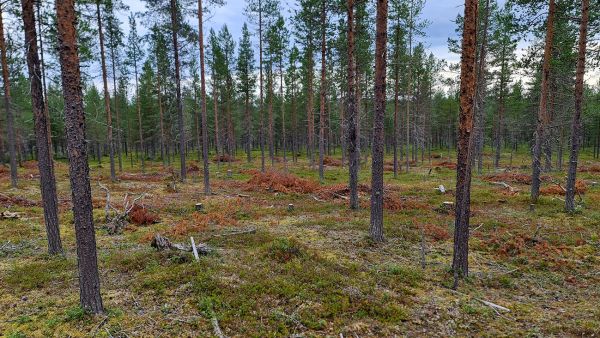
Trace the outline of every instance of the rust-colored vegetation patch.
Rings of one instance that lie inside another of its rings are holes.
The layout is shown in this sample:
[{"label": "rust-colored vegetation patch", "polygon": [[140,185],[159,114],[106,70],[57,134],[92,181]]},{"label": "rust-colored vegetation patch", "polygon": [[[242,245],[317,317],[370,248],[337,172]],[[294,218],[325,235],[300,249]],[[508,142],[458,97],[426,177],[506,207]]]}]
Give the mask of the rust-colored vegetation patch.
[{"label": "rust-colored vegetation patch", "polygon": [[292,174],[270,171],[263,173],[259,171],[250,171],[252,176],[248,182],[246,183],[245,190],[250,191],[266,191],[288,193],[314,193],[318,188],[318,183],[307,179],[300,178]]},{"label": "rust-colored vegetation patch", "polygon": [[135,204],[129,215],[129,221],[134,224],[139,226],[146,225],[154,224],[160,222],[160,217],[156,213],[152,212],[145,207],[138,204]]},{"label": "rust-colored vegetation patch", "polygon": [[427,238],[430,238],[437,242],[440,241],[444,241],[449,239],[450,235],[447,229],[438,225],[432,224],[427,224],[423,226],[424,230],[424,232]]},{"label": "rust-colored vegetation patch", "polygon": [[130,181],[151,182],[159,182],[163,180],[165,176],[161,173],[156,172],[158,173],[124,173],[118,176],[119,180],[124,181]]},{"label": "rust-colored vegetation patch", "polygon": [[[342,184],[337,184],[325,186],[319,188],[316,194],[319,198],[326,200],[341,199],[348,199],[350,195],[350,190],[348,184],[344,183],[340,183]],[[358,184],[358,192],[365,194],[370,194],[371,190],[369,185],[365,184]]]},{"label": "rust-colored vegetation patch", "polygon": [[5,195],[0,193],[0,205],[5,208],[7,208],[13,206],[30,207],[39,206],[40,204],[39,202],[27,199],[22,197]]},{"label": "rust-colored vegetation patch", "polygon": [[226,208],[224,209],[205,213],[195,212],[188,217],[179,221],[171,228],[167,232],[168,235],[181,236],[187,235],[191,233],[203,231],[207,229],[211,226],[217,226],[221,227],[230,226],[236,226],[238,223],[236,216],[237,211],[232,208]]},{"label": "rust-colored vegetation patch", "polygon": [[[543,195],[565,195],[566,191],[564,187],[560,185],[557,184],[546,187],[540,189],[540,194]],[[588,189],[587,184],[583,181],[577,180],[575,186],[575,192],[578,194],[584,194],[587,190]]]},{"label": "rust-colored vegetation patch", "polygon": [[323,159],[323,164],[327,166],[333,166],[338,167],[342,166],[342,161],[338,159],[329,156],[325,156]]},{"label": "rust-colored vegetation patch", "polygon": [[579,172],[596,173],[600,173],[600,164],[591,164],[593,165],[585,166],[580,166],[578,169]]},{"label": "rust-colored vegetation patch", "polygon": [[214,156],[212,160],[214,163],[223,162],[236,162],[240,160],[234,157],[228,154],[221,154],[218,156]]},{"label": "rust-colored vegetation patch", "polygon": [[[522,173],[510,172],[505,172],[503,173],[499,173],[491,174],[487,175],[482,178],[484,181],[491,182],[498,182],[513,183],[531,185],[532,181],[531,175],[526,174]],[[551,179],[549,176],[543,175],[540,177],[541,181],[550,181]]]},{"label": "rust-colored vegetation patch", "polygon": [[454,170],[455,168],[456,170],[456,163],[447,161],[441,161],[443,162],[434,163],[434,167],[441,167]]}]

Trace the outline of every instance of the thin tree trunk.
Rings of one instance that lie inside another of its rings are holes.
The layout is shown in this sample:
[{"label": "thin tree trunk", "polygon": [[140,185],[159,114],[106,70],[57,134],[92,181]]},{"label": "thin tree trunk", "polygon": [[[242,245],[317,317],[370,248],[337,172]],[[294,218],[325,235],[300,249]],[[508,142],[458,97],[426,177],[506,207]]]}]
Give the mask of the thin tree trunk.
[{"label": "thin tree trunk", "polygon": [[258,12],[259,14],[259,66],[259,93],[260,97],[259,101],[260,109],[259,115],[260,121],[259,139],[261,155],[261,172],[265,173],[265,165],[264,142],[264,112],[263,79],[263,26],[262,28],[263,20],[263,14],[262,1],[258,0],[259,4]]},{"label": "thin tree trunk", "polygon": [[48,244],[48,251],[50,255],[62,253],[62,248],[58,216],[58,206],[54,170],[54,166],[52,157],[49,130],[49,126],[50,122],[46,114],[46,106],[44,102],[43,86],[41,81],[42,75],[37,49],[37,41],[34,8],[34,0],[22,0],[22,14],[24,25],[26,53],[31,89],[32,106],[34,114],[35,124],[35,132],[37,152],[38,166],[40,174],[40,184]]},{"label": "thin tree trunk", "polygon": [[468,277],[468,250],[470,206],[471,166],[470,151],[471,147],[476,88],[476,44],[477,26],[478,0],[465,0],[465,6],[462,51],[460,97],[459,134],[458,143],[457,166],[456,198],[455,213],[454,251],[452,268],[455,275],[454,287],[457,288],[458,277]]},{"label": "thin tree trunk", "polygon": [[[314,149],[314,117],[313,110],[314,106],[313,79],[314,68],[313,61],[313,53],[312,46],[308,46],[307,48],[309,55],[308,54],[307,69],[307,114],[308,140],[308,155],[309,159],[311,168],[314,169]],[[309,44],[312,43],[312,37],[309,37]]]},{"label": "thin tree trunk", "polygon": [[204,53],[203,30],[203,13],[202,0],[198,0],[198,13],[199,35],[200,64],[201,82],[201,107],[202,139],[203,168],[204,192],[207,196],[211,194],[209,174],[209,154],[208,133],[207,120],[206,97],[205,61]]},{"label": "thin tree trunk", "polygon": [[581,117],[583,100],[584,82],[586,54],[587,40],[587,29],[589,18],[589,0],[582,0],[582,17],[580,25],[577,68],[575,90],[575,109],[572,122],[571,143],[571,147],[565,201],[565,208],[567,212],[575,212],[575,207],[574,199],[576,187],[576,177],[581,134]]},{"label": "thin tree trunk", "polygon": [[533,150],[532,171],[531,200],[535,204],[539,197],[541,166],[542,147],[546,141],[546,131],[549,118],[547,108],[547,103],[549,82],[550,70],[552,55],[552,48],[554,36],[554,25],[556,5],[554,0],[549,0],[549,11],[547,21],[547,26],[542,75],[540,99],[537,124],[535,135],[535,142]]},{"label": "thin tree trunk", "polygon": [[394,178],[398,178],[398,134],[399,126],[398,122],[399,114],[399,67],[400,57],[399,53],[400,41],[400,28],[399,15],[396,24],[394,55],[394,106],[393,129],[393,170]]},{"label": "thin tree trunk", "polygon": [[108,88],[107,70],[106,65],[105,55],[104,38],[100,7],[100,0],[96,0],[96,9],[98,30],[100,46],[100,52],[102,75],[103,85],[104,101],[107,124],[107,140],[109,149],[110,171],[111,181],[116,182],[116,177],[114,155],[113,133],[112,120],[112,115],[110,107],[110,96]]},{"label": "thin tree trunk", "polygon": [[483,34],[480,47],[477,68],[477,83],[476,98],[475,117],[474,148],[473,150],[474,154],[473,159],[477,159],[477,168],[478,174],[481,174],[483,169],[483,159],[484,137],[485,116],[484,114],[485,108],[486,82],[487,46],[488,29],[489,19],[489,0],[486,0],[485,11],[483,14],[483,26],[482,30]]},{"label": "thin tree trunk", "polygon": [[383,229],[383,200],[384,142],[384,124],[386,105],[386,74],[387,52],[387,34],[388,0],[377,0],[376,31],[375,70],[375,83],[374,87],[375,107],[373,126],[372,159],[371,205],[371,209],[370,228],[369,232],[372,239],[376,242],[380,242],[384,240]]},{"label": "thin tree trunk", "polygon": [[326,7],[325,0],[322,0],[321,19],[321,72],[320,95],[319,135],[319,179],[322,184],[324,181],[324,165],[323,165],[325,149],[325,116],[326,82],[326,16]]},{"label": "thin tree trunk", "polygon": [[350,209],[358,209],[359,205],[358,196],[358,162],[359,158],[358,145],[358,135],[356,97],[356,73],[355,46],[355,35],[354,14],[355,4],[354,0],[347,0],[347,20],[348,30],[347,34],[348,44],[348,62],[347,79],[348,85],[347,106],[348,132],[347,139],[348,147],[350,204]]},{"label": "thin tree trunk", "polygon": [[273,107],[273,95],[274,97],[273,83],[274,79],[272,62],[269,62],[268,65],[267,75],[268,97],[268,108],[267,106],[268,114],[268,147],[269,157],[271,161],[271,167],[273,167],[275,162],[274,155],[274,132],[273,128],[274,124]]},{"label": "thin tree trunk", "polygon": [[408,65],[407,86],[406,109],[406,115],[405,126],[406,138],[405,142],[406,148],[406,155],[405,159],[406,171],[408,174],[410,167],[409,156],[411,140],[410,139],[410,103],[412,99],[412,41],[413,27],[412,23],[413,19],[413,12],[411,7],[409,15],[409,28],[408,26],[409,33],[408,44],[409,42],[408,59]]},{"label": "thin tree trunk", "polygon": [[71,185],[73,206],[73,215],[77,248],[80,296],[81,307],[93,313],[103,313],[103,307],[100,292],[100,283],[97,260],[95,233],[93,218],[93,211],[85,135],[85,118],[81,87],[81,81],[76,30],[76,17],[74,7],[74,0],[57,0],[55,4],[58,21],[57,27],[59,56],[61,67],[63,93],[65,104],[64,110],[69,162],[69,176]]},{"label": "thin tree trunk", "polygon": [[171,0],[170,3],[172,36],[174,52],[175,73],[176,91],[176,99],[178,123],[179,139],[180,172],[181,181],[185,181],[186,177],[185,147],[186,143],[183,115],[183,106],[181,90],[181,78],[178,37],[179,27],[177,16],[177,0]]},{"label": "thin tree trunk", "polygon": [[281,114],[282,142],[283,157],[284,167],[287,171],[287,144],[286,139],[285,116],[285,100],[283,88],[284,80],[283,58],[283,54],[281,54],[279,60],[280,84],[279,88],[280,96]]},{"label": "thin tree trunk", "polygon": [[5,43],[3,20],[3,7],[6,4],[0,4],[0,54],[2,69],[2,74],[4,86],[4,102],[6,114],[8,141],[10,164],[11,187],[16,188],[17,186],[17,163],[15,125],[14,117],[11,105],[11,100],[10,79],[7,58],[6,41]]}]

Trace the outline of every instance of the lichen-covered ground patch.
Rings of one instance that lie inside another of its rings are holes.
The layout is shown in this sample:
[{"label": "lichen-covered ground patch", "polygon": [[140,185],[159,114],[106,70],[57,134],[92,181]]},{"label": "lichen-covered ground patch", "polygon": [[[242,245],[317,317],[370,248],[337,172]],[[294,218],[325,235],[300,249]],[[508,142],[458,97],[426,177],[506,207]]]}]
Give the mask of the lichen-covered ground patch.
[{"label": "lichen-covered ground patch", "polygon": [[[225,335],[232,337],[318,336],[347,337],[488,335],[492,336],[600,336],[600,188],[596,171],[590,169],[599,165],[584,155],[578,178],[586,188],[577,199],[579,207],[575,215],[564,214],[560,185],[564,186],[564,173],[546,172],[542,186],[547,192],[531,212],[528,198],[530,178],[529,169],[473,174],[470,275],[455,292],[450,290],[453,228],[453,211],[442,206],[444,201],[454,201],[455,170],[453,161],[414,162],[408,174],[401,172],[396,180],[388,169],[385,173],[385,243],[376,245],[368,239],[370,165],[364,165],[360,175],[360,210],[348,211],[347,171],[337,156],[328,157],[324,184],[318,184],[318,174],[303,158],[296,164],[278,162],[266,175],[256,170],[260,159],[249,165],[242,160],[210,165],[214,195],[204,197],[201,173],[173,186],[170,170],[148,160],[145,174],[126,166],[117,183],[109,182],[108,168],[90,164],[99,261],[105,315],[92,316],[79,308],[76,255],[66,163],[57,163],[61,229],[65,256],[48,257],[38,183],[34,164],[24,166],[18,189],[11,189],[7,173],[0,171],[0,211],[19,212],[19,218],[0,221],[0,336],[97,336],[101,337],[162,336],[212,336],[211,318],[216,317]],[[122,232],[110,236],[103,224],[105,196],[97,182],[107,186],[118,209],[125,195],[147,194],[138,203],[153,221],[129,223]],[[175,242],[188,243],[190,235],[214,249],[196,262],[188,252],[154,250],[149,244],[157,232]],[[484,300],[511,309],[508,313],[489,306]],[[527,154],[519,154],[514,161],[527,162]],[[195,203],[203,203],[203,211],[195,211]],[[435,189],[444,184],[445,194]]]}]

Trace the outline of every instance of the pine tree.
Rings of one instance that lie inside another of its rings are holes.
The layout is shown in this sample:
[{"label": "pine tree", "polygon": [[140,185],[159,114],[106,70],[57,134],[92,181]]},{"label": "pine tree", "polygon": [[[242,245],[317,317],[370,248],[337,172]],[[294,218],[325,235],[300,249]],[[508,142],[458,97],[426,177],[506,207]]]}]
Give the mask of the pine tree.
[{"label": "pine tree", "polygon": [[11,105],[11,85],[8,66],[7,55],[7,48],[8,48],[5,37],[3,19],[2,17],[8,3],[0,4],[0,61],[2,68],[2,73],[4,92],[4,106],[6,114],[6,125],[8,137],[7,138],[10,161],[10,168],[11,186],[16,189],[17,185],[17,157],[16,144],[17,140],[15,131],[16,127],[14,117],[13,109]]},{"label": "pine tree", "polygon": [[580,144],[581,132],[581,120],[584,90],[584,81],[586,58],[588,24],[590,15],[590,4],[589,0],[582,0],[581,11],[581,17],[579,33],[578,56],[575,90],[575,108],[573,116],[571,136],[571,149],[569,163],[565,202],[565,210],[568,212],[575,212],[574,195],[575,197],[577,168]]},{"label": "pine tree", "polygon": [[40,174],[40,184],[48,244],[48,251],[50,255],[62,253],[62,247],[58,217],[58,204],[54,171],[54,164],[52,156],[49,128],[50,123],[47,113],[47,106],[44,99],[44,93],[42,83],[42,75],[40,61],[38,56],[37,43],[36,20],[34,12],[34,0],[24,0],[22,3],[22,16],[23,20],[26,45],[28,70],[31,87],[31,98],[35,121],[35,134],[37,151],[38,167]]},{"label": "pine tree", "polygon": [[375,85],[374,89],[375,103],[375,109],[373,123],[373,142],[371,194],[371,201],[370,236],[373,241],[380,242],[384,240],[383,229],[383,192],[384,142],[384,123],[386,107],[386,78],[387,56],[387,38],[388,0],[377,0],[376,39],[375,62]]},{"label": "pine tree", "polygon": [[250,39],[250,33],[247,25],[245,22],[242,28],[242,35],[238,47],[237,71],[238,89],[243,95],[244,108],[245,140],[245,147],[248,164],[252,161],[251,153],[252,151],[252,143],[253,125],[251,109],[251,104],[255,83],[255,79],[253,73],[255,71],[254,58],[254,51],[253,51]]},{"label": "pine tree", "polygon": [[468,252],[470,204],[471,170],[470,145],[472,138],[472,134],[476,84],[476,46],[477,26],[478,0],[465,0],[465,8],[461,65],[459,133],[458,144],[455,215],[454,251],[452,268],[455,276],[454,289],[458,284],[458,278],[468,277]]},{"label": "pine tree", "polygon": [[82,101],[80,67],[78,52],[78,43],[76,35],[76,18],[73,0],[59,0],[55,1],[56,15],[58,19],[59,52],[61,69],[63,93],[65,104],[65,119],[69,161],[69,175],[72,193],[73,213],[77,250],[79,277],[80,299],[81,307],[93,313],[100,313],[104,312],[100,291],[100,284],[97,260],[95,233],[92,210],[93,211],[85,135],[85,118]]},{"label": "pine tree", "polygon": [[546,25],[546,38],[544,52],[544,59],[543,63],[541,89],[537,125],[535,133],[535,143],[533,148],[532,169],[531,202],[536,203],[539,197],[542,147],[546,140],[547,126],[549,121],[548,110],[548,98],[549,80],[552,55],[552,48],[554,37],[554,27],[556,7],[555,0],[549,0],[549,10]]},{"label": "pine tree", "polygon": [[135,87],[136,106],[138,123],[138,132],[140,149],[141,169],[143,173],[145,169],[145,145],[143,133],[141,110],[139,88],[139,66],[144,56],[141,44],[141,39],[137,32],[137,26],[134,14],[130,14],[129,19],[130,31],[128,39],[127,61],[127,65],[133,68]]}]

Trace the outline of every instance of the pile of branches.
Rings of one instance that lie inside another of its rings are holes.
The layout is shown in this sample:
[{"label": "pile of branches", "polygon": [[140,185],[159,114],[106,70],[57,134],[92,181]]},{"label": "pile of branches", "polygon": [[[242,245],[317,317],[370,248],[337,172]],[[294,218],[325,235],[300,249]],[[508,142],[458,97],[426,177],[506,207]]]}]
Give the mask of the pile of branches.
[{"label": "pile of branches", "polygon": [[120,234],[128,223],[132,211],[136,210],[135,219],[145,224],[151,220],[153,224],[158,221],[158,217],[148,218],[142,217],[139,210],[144,208],[140,206],[136,203],[145,197],[145,192],[132,199],[127,192],[125,195],[123,201],[123,209],[119,210],[112,205],[110,200],[111,200],[110,190],[106,186],[99,182],[100,187],[106,194],[105,217],[105,227],[109,234]]}]

